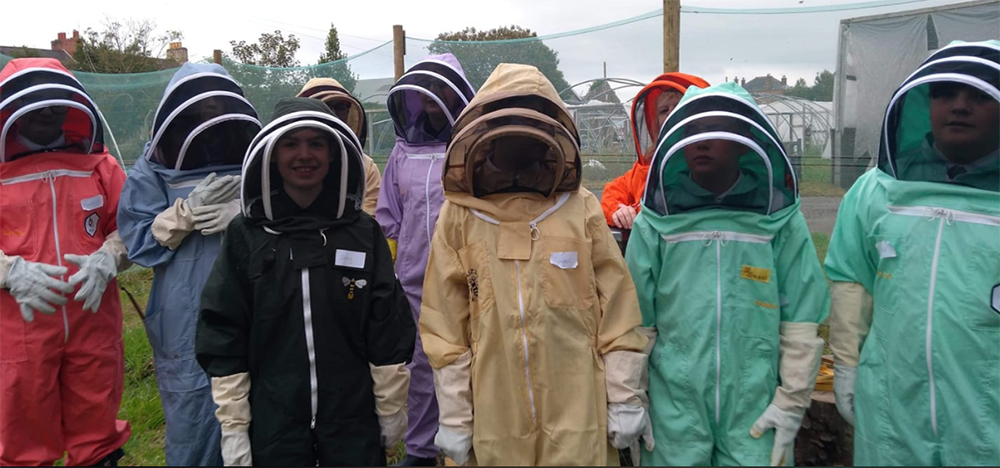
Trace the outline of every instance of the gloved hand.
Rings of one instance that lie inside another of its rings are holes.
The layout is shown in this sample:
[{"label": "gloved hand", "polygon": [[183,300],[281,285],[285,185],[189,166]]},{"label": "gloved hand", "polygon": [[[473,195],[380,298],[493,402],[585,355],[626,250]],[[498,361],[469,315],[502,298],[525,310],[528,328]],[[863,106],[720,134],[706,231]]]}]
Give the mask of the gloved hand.
[{"label": "gloved hand", "polygon": [[379,416],[379,422],[381,430],[381,438],[382,446],[387,448],[396,446],[403,438],[408,426],[408,418],[406,408],[404,408],[391,415],[387,416]]},{"label": "gloved hand", "polygon": [[472,449],[472,434],[465,434],[456,432],[444,426],[440,426],[434,440],[434,444],[438,447],[449,457],[459,465],[465,465],[469,461]]},{"label": "gloved hand", "polygon": [[794,440],[803,420],[803,413],[783,410],[771,403],[765,411],[752,426],[749,434],[754,438],[760,438],[767,430],[774,429],[775,433],[771,459],[771,466],[792,466],[794,459]]},{"label": "gloved hand", "polygon": [[855,392],[855,385],[857,368],[835,364],[834,367],[834,389],[836,404],[838,411],[845,420],[854,427],[855,424],[854,398]]},{"label": "gloved hand", "polygon": [[6,285],[14,299],[19,305],[22,316],[26,322],[33,322],[35,310],[49,315],[55,312],[55,306],[65,305],[68,299],[63,295],[72,292],[73,287],[68,283],[56,278],[67,273],[66,267],[28,261],[16,255],[13,261],[7,276]]},{"label": "gloved hand", "polygon": [[646,410],[640,406],[616,403],[609,403],[608,408],[608,436],[613,446],[618,449],[637,448],[640,437],[642,438],[648,451],[652,451],[655,446],[650,419]]},{"label": "gloved hand", "polygon": [[205,205],[193,208],[193,212],[194,228],[201,231],[201,235],[208,236],[224,231],[227,227],[229,223],[236,215],[240,213],[240,204],[239,200],[233,200],[227,203],[209,205]]},{"label": "gloved hand", "polygon": [[203,206],[226,203],[238,197],[241,179],[240,176],[227,175],[221,178],[217,178],[215,173],[213,172],[200,182],[188,195],[186,202],[191,209]]},{"label": "gloved hand", "polygon": [[64,254],[65,260],[79,266],[79,271],[70,277],[68,281],[72,288],[82,282],[82,285],[73,300],[84,302],[84,309],[96,313],[108,283],[117,273],[117,265],[112,255],[103,250],[99,250],[90,255],[84,255]]},{"label": "gloved hand", "polygon": [[222,455],[225,466],[253,466],[250,438],[248,431],[226,431],[222,431],[221,446]]}]

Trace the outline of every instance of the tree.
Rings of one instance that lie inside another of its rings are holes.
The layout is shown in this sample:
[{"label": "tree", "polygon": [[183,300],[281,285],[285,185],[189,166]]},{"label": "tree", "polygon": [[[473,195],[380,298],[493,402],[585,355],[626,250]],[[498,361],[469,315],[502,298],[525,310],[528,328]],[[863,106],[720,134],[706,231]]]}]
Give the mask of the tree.
[{"label": "tree", "polygon": [[817,72],[812,86],[808,86],[805,79],[801,78],[797,80],[794,86],[785,91],[785,96],[795,97],[815,101],[823,101],[827,102],[833,100],[834,76],[832,72],[828,70],[824,70],[820,72]]},{"label": "tree", "polygon": [[448,32],[439,34],[434,42],[427,47],[432,54],[453,53],[462,66],[468,79],[477,90],[500,63],[519,63],[535,66],[550,80],[558,92],[562,93],[564,99],[574,96],[569,92],[562,92],[570,87],[558,67],[559,63],[557,53],[540,41],[536,40],[493,43],[483,41],[502,41],[514,39],[536,38],[537,34],[528,29],[515,26],[497,28],[486,31],[479,31],[470,27],[458,32]]},{"label": "tree", "polygon": [[621,104],[620,100],[617,95],[613,90],[607,80],[601,79],[592,82],[583,101],[588,102],[595,100],[607,103],[617,104]]},{"label": "tree", "polygon": [[271,67],[295,67],[299,65],[299,61],[294,57],[300,46],[300,40],[291,33],[286,40],[279,29],[273,33],[262,33],[257,43],[249,44],[242,40],[238,41],[230,41],[233,56],[240,62],[252,65]]},{"label": "tree", "polygon": [[270,120],[275,105],[280,99],[295,96],[312,75],[313,70],[309,68],[296,68],[300,63],[294,56],[300,46],[298,38],[290,34],[286,40],[280,30],[273,33],[262,33],[257,43],[248,44],[244,41],[230,41],[232,48],[232,57],[238,63],[233,63],[232,59],[224,64],[227,70],[237,82],[241,84],[246,97],[254,106],[262,122]]},{"label": "tree", "polygon": [[325,68],[325,72],[331,78],[336,79],[348,92],[353,93],[357,79],[357,75],[353,73],[349,65],[346,61],[347,56],[341,50],[338,32],[334,24],[331,23],[325,46],[325,51],[321,56],[319,60],[319,64],[325,64],[331,62],[336,62]]},{"label": "tree", "polygon": [[811,100],[812,98],[812,88],[808,86],[804,78],[799,78],[794,85],[794,86],[786,90],[784,94],[786,96],[794,97]]},{"label": "tree", "polygon": [[100,32],[89,27],[81,37],[74,55],[75,64],[73,68],[80,71],[98,73],[136,73],[154,71],[175,67],[179,64],[171,60],[163,58],[168,44],[182,39],[183,35],[178,31],[167,31],[162,34],[156,34],[156,23],[148,19],[140,20],[119,20],[105,19],[102,24],[104,29]]},{"label": "tree", "polygon": [[817,74],[814,80],[812,99],[816,101],[833,101],[834,81],[834,77],[833,73],[827,70],[817,73]]}]

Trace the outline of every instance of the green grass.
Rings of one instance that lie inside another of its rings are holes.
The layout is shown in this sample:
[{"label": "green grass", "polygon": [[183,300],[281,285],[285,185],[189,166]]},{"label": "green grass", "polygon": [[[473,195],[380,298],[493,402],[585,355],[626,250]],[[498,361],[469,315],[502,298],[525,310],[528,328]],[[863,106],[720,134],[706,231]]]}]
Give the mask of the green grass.
[{"label": "green grass", "polygon": [[[165,438],[164,418],[155,377],[152,351],[143,324],[130,300],[124,292],[120,292],[124,317],[123,338],[125,346],[125,368],[124,393],[119,418],[130,422],[132,429],[132,436],[124,448],[127,455],[118,463],[129,466],[165,466],[164,442]],[[124,287],[132,293],[140,307],[145,308],[147,303],[153,276],[152,270],[133,268],[119,275],[119,285]]]},{"label": "green grass", "polygon": [[832,160],[823,159],[820,155],[818,148],[806,148],[805,154],[800,161],[802,169],[801,175],[799,183],[800,196],[821,196],[836,197],[843,196],[846,191],[832,183],[832,173],[833,169]]}]

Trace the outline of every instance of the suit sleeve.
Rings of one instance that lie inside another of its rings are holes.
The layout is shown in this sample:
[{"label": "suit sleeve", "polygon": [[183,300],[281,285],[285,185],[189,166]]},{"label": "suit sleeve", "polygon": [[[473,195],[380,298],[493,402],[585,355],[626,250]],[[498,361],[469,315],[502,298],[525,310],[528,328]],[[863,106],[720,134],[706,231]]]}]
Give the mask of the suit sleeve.
[{"label": "suit sleeve", "polygon": [[602,193],[601,206],[604,216],[607,225],[614,225],[612,217],[618,210],[620,205],[633,205],[639,201],[634,199],[634,190],[631,184],[637,167],[633,166],[631,169],[621,176],[606,184]]},{"label": "suit sleeve", "polygon": [[372,225],[372,234],[375,239],[373,284],[371,307],[369,311],[365,334],[367,353],[370,364],[378,367],[392,364],[409,363],[412,358],[416,337],[416,328],[411,310],[403,289],[395,275],[389,247],[378,225]]},{"label": "suit sleeve", "polygon": [[449,201],[445,201],[436,227],[433,234],[424,283],[424,292],[420,315],[419,326],[424,349],[433,368],[438,369],[451,364],[470,349],[469,319],[470,315],[468,282],[456,248],[448,242],[447,233],[451,231],[450,220],[458,211]]},{"label": "suit sleeve", "polygon": [[364,155],[366,173],[365,196],[362,207],[365,212],[374,217],[376,213],[377,203],[380,193],[380,189],[382,178],[377,165],[371,157]]},{"label": "suit sleeve", "polygon": [[629,240],[629,245],[626,251],[626,261],[635,286],[642,318],[642,327],[656,327],[656,287],[662,263],[657,234],[645,219],[641,212],[636,219]]},{"label": "suit sleeve", "polygon": [[841,204],[825,262],[826,273],[831,281],[830,345],[837,364],[849,367],[857,366],[862,348],[869,332],[873,318],[873,302],[872,295],[877,268],[876,252],[868,237],[872,233],[869,224],[872,201],[880,198],[875,192],[874,181],[877,169],[864,174],[845,195]]},{"label": "suit sleeve", "polygon": [[117,224],[119,233],[127,248],[130,261],[146,267],[154,267],[169,262],[174,257],[174,251],[160,243],[154,236],[154,222],[158,216],[172,207],[172,201],[167,199],[166,187],[161,179],[149,167],[141,158],[135,165],[123,185],[117,211]]},{"label": "suit sleeve", "polygon": [[399,186],[399,170],[400,160],[405,156],[400,152],[394,151],[387,162],[380,186],[375,217],[388,239],[398,241],[403,216],[402,201]]},{"label": "suit sleeve", "polygon": [[600,319],[597,341],[598,351],[601,355],[616,351],[642,352],[648,340],[635,329],[641,324],[641,314],[634,284],[624,259],[603,217],[594,197],[590,195],[587,203],[588,211],[587,226],[592,239],[592,259],[598,299],[600,306]]},{"label": "suit sleeve", "polygon": [[245,230],[234,221],[224,235],[221,250],[201,294],[201,307],[196,330],[195,351],[198,362],[210,377],[220,377],[249,372],[248,351],[250,331],[252,320],[252,300],[253,294],[247,271],[249,248],[244,240]]}]

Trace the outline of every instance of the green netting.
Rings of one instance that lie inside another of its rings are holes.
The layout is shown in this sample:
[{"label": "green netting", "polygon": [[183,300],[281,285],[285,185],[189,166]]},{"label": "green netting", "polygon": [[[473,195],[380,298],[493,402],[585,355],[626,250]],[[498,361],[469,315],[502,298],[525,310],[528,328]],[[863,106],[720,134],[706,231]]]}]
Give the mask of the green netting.
[{"label": "green netting", "polygon": [[[894,0],[843,2],[775,8],[756,8],[743,1],[714,2],[712,7],[681,5],[681,71],[701,76],[713,84],[738,78],[749,88],[758,78],[775,84],[775,89],[755,90],[755,96],[782,134],[782,138],[793,157],[831,158],[829,139],[835,110],[830,97],[807,103],[783,94],[801,77],[811,86],[817,73],[825,69],[835,72],[840,21],[853,17],[924,6],[933,7],[945,4],[947,0]],[[428,54],[455,53],[475,88],[479,86],[500,62],[524,63],[537,66],[556,85],[580,129],[587,185],[595,190],[630,167],[634,159],[633,139],[629,124],[631,100],[641,86],[662,72],[662,8],[612,22],[563,32],[539,31],[536,37],[490,41],[451,41],[426,39],[447,31],[427,32],[412,24],[416,37],[406,37],[405,65],[409,67]],[[281,98],[295,95],[306,81],[314,77],[331,77],[342,81],[365,104],[369,125],[366,152],[380,162],[388,156],[396,140],[393,127],[385,111],[385,98],[394,76],[392,41],[333,63],[290,68],[272,68],[244,64],[225,59],[223,65],[242,86],[264,122],[269,122],[274,104]],[[109,147],[130,165],[140,154],[149,134],[152,117],[166,85],[176,69],[150,73],[123,75],[77,74],[104,114],[117,143],[117,149],[109,137]],[[459,19],[448,31],[459,31],[466,25]],[[0,56],[0,67],[11,57]]]}]

